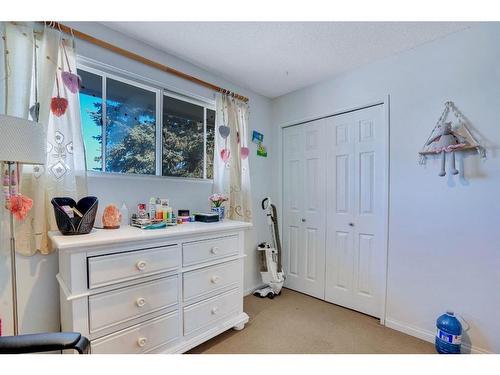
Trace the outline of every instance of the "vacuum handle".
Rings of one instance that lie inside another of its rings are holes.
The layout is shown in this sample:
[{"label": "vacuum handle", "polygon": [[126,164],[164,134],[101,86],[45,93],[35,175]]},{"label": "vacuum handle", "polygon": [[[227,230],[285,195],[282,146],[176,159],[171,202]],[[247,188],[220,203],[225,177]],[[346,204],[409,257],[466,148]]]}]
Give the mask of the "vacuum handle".
[{"label": "vacuum handle", "polygon": [[262,200],[261,205],[262,209],[265,210],[269,207],[270,201],[269,197],[267,197]]}]

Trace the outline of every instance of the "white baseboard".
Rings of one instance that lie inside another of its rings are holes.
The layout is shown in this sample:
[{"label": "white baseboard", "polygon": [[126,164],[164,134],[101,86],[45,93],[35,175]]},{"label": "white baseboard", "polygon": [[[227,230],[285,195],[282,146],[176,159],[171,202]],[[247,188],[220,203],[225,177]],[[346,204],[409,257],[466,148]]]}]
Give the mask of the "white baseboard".
[{"label": "white baseboard", "polygon": [[[392,319],[386,318],[385,321],[385,325],[390,328],[421,339],[430,343],[434,343],[435,338],[435,334],[434,332],[415,327],[409,325]],[[473,346],[463,343],[462,346],[464,352],[469,352],[473,354],[494,354],[487,350]]]}]

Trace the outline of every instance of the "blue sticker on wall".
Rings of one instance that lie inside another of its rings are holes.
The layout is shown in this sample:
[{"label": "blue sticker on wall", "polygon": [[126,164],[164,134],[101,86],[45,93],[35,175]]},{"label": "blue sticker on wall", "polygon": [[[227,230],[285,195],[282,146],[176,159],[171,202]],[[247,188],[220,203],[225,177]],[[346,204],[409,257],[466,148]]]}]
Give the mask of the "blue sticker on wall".
[{"label": "blue sticker on wall", "polygon": [[263,142],[264,135],[263,134],[258,132],[254,130],[253,129],[252,138],[252,142],[256,144],[259,144]]}]

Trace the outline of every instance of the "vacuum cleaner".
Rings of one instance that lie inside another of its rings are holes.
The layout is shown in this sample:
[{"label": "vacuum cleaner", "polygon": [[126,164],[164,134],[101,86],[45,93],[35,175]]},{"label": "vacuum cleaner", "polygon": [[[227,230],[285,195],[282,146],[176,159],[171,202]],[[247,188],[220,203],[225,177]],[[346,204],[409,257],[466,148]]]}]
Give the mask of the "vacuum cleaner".
[{"label": "vacuum cleaner", "polygon": [[272,204],[270,198],[265,198],[261,204],[263,210],[267,211],[267,218],[270,226],[275,247],[273,247],[266,242],[263,242],[258,245],[257,250],[260,262],[260,272],[264,286],[264,287],[254,291],[253,295],[263,298],[267,297],[271,299],[280,294],[285,280],[281,259],[281,244],[279,235],[278,218],[276,206]]}]

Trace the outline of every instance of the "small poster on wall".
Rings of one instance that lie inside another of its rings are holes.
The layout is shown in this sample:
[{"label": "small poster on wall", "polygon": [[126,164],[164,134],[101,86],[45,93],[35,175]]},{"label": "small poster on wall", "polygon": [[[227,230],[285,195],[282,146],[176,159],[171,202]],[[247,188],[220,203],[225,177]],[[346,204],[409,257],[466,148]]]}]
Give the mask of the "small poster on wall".
[{"label": "small poster on wall", "polygon": [[252,142],[256,144],[261,144],[263,141],[264,136],[263,134],[258,132],[254,130],[253,129],[252,138]]},{"label": "small poster on wall", "polygon": [[253,130],[252,135],[252,142],[256,144],[257,144],[257,156],[266,157],[267,157],[267,151],[266,147],[262,144],[264,138],[263,134],[255,130]]}]

